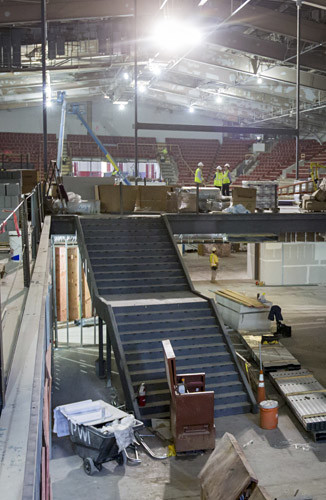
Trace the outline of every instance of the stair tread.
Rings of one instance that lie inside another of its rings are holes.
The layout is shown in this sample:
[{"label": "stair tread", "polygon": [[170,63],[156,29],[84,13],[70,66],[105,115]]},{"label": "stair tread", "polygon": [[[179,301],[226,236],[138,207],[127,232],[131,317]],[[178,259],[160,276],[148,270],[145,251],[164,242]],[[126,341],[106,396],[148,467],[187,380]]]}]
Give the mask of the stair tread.
[{"label": "stair tread", "polygon": [[[207,347],[221,346],[225,346],[227,345],[223,342],[219,342],[219,343],[212,344],[214,343],[208,344],[201,344],[199,348],[199,346],[191,346],[173,347],[174,351],[178,351],[186,349],[196,350]],[[134,350],[130,351],[128,350],[124,350],[125,354],[135,354],[139,353],[140,354],[149,352],[149,350],[148,349],[145,349],[141,350]],[[162,347],[158,348],[150,349],[150,352],[161,352],[163,353]],[[179,355],[178,358],[179,360]]]},{"label": "stair tread", "polygon": [[[214,333],[210,334],[207,334],[203,336],[199,335],[181,336],[172,337],[171,335],[169,338],[171,340],[187,340],[205,338],[221,337],[223,336],[219,333],[216,334]],[[137,340],[122,340],[122,344],[124,345],[129,344],[138,344],[147,343],[150,341],[147,339],[139,339]],[[152,340],[154,341],[158,341],[160,340],[154,339]]]},{"label": "stair tread", "polygon": [[142,321],[136,320],[133,322],[128,322],[118,323],[118,327],[121,326],[136,325],[151,324],[155,324],[163,322],[166,323],[171,323],[195,321],[199,321],[211,319],[215,319],[213,315],[207,315],[209,316],[205,316],[194,318],[187,317],[183,318],[175,318],[158,320],[150,320]]},{"label": "stair tread", "polygon": [[[191,368],[199,370],[204,368],[207,367],[214,367],[228,365],[234,365],[233,361],[229,361],[213,363],[205,363],[198,365],[192,365]],[[142,369],[144,370],[129,371],[130,375],[142,374],[149,373],[153,372],[153,369]],[[190,367],[186,365],[187,366],[178,366],[178,371],[182,372],[187,370]],[[155,372],[165,372],[166,369],[164,365],[162,368],[158,367],[159,368],[155,368]],[[207,373],[206,376],[207,378]]]},{"label": "stair tread", "polygon": [[[202,358],[218,357],[226,356],[230,356],[230,354],[227,350],[226,352],[212,352],[210,355],[209,353],[205,353],[199,354],[200,353],[192,354],[178,355],[177,360],[195,359]],[[139,364],[152,363],[156,362],[160,363],[164,363],[163,355],[162,354],[162,359],[160,358],[156,358],[142,359],[126,361],[128,365]]]},{"label": "stair tread", "polygon": [[233,408],[245,406],[251,407],[251,403],[247,401],[242,401],[244,402],[226,403],[228,404],[215,405],[214,403],[214,410],[215,410],[219,409],[224,410],[228,408]]},{"label": "stair tread", "polygon": [[[215,326],[195,325],[193,328],[189,327],[177,327],[173,328],[173,331],[193,330],[198,329],[204,330],[207,329],[211,329],[215,328],[217,330],[217,334],[221,332],[219,332],[219,328],[217,325]],[[159,332],[163,332],[170,331],[169,328],[165,329],[159,328],[161,329],[146,330],[126,332],[121,332],[120,335],[124,335],[141,334],[143,333],[147,334]]]}]

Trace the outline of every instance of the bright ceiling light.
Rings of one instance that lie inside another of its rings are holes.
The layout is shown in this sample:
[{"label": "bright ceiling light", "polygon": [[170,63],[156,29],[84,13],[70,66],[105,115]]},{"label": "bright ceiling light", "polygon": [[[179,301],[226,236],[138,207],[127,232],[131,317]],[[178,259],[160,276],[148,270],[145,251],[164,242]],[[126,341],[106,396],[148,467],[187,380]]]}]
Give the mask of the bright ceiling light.
[{"label": "bright ceiling light", "polygon": [[159,47],[170,51],[172,51],[197,45],[201,40],[201,32],[194,26],[173,20],[165,20],[156,26],[153,32],[153,38]]},{"label": "bright ceiling light", "polygon": [[204,6],[207,2],[209,0],[200,0],[199,5],[198,3],[198,7]]},{"label": "bright ceiling light", "polygon": [[125,81],[129,80],[129,74],[126,72],[124,72],[123,75],[124,80],[127,80]]},{"label": "bright ceiling light", "polygon": [[161,71],[161,69],[159,65],[157,64],[151,64],[150,67],[151,72],[156,76],[160,75]]},{"label": "bright ceiling light", "polygon": [[193,106],[191,105],[189,108],[189,112],[191,113],[195,113],[193,112],[195,111]]},{"label": "bright ceiling light", "polygon": [[47,99],[46,103],[46,107],[52,107],[52,103],[53,105],[52,101]]},{"label": "bright ceiling light", "polygon": [[263,82],[263,80],[261,76],[259,75],[257,75],[257,82],[258,84],[262,84]]},{"label": "bright ceiling light", "polygon": [[119,110],[122,111],[125,109],[125,104],[120,104],[119,106]]},{"label": "bright ceiling light", "polygon": [[138,86],[138,91],[141,93],[147,92],[146,91],[147,88],[145,84],[140,83]]},{"label": "bright ceiling light", "polygon": [[128,103],[128,101],[116,100],[118,101],[114,101],[113,104],[116,105],[120,105],[118,106],[123,105],[127,105]]},{"label": "bright ceiling light", "polygon": [[221,95],[219,93],[216,97],[216,102],[218,103],[222,103],[223,99]]}]

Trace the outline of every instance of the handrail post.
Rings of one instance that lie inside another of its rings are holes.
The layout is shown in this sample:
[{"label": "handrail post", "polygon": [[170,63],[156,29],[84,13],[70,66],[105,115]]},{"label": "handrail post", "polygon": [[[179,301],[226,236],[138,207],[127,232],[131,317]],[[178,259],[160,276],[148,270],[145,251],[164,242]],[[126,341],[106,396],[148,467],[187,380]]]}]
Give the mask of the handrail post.
[{"label": "handrail post", "polygon": [[24,283],[24,287],[29,287],[31,278],[30,275],[30,259],[29,250],[28,227],[28,219],[27,202],[26,198],[23,203],[19,209],[20,215],[22,246],[23,268]]}]

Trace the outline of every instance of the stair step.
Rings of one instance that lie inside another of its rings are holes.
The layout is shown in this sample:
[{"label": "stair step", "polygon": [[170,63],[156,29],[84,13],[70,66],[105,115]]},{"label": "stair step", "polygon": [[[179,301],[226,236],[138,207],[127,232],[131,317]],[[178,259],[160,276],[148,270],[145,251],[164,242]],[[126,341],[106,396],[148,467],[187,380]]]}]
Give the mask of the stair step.
[{"label": "stair step", "polygon": [[179,332],[185,336],[186,332],[189,332],[192,336],[194,333],[194,329],[196,332],[200,330],[200,333],[214,334],[214,332],[217,336],[220,332],[218,327],[216,324],[213,326],[209,326],[201,325],[193,328],[185,327],[175,327],[169,328],[169,326],[166,328],[154,328],[150,331],[146,330],[126,332],[121,333],[121,337],[123,338],[127,335],[139,335],[158,334],[162,333],[163,334]]},{"label": "stair step", "polygon": [[249,413],[251,410],[251,404],[248,402],[237,402],[239,403],[234,403],[218,405],[214,405],[214,417],[217,418],[232,415],[238,414]]},{"label": "stair step", "polygon": [[157,330],[169,328],[173,328],[188,327],[193,328],[201,326],[208,327],[217,327],[216,319],[212,317],[205,317],[207,318],[189,319],[184,319],[180,318],[176,320],[172,320],[156,321],[133,323],[128,323],[118,324],[118,329],[120,333],[125,333],[130,332],[134,333],[138,332],[142,332],[154,329]]},{"label": "stair step", "polygon": [[206,301],[203,300],[190,301],[188,302],[182,301],[175,303],[169,303],[155,304],[135,306],[126,306],[114,307],[114,314],[117,316],[121,315],[125,315],[139,313],[149,313],[151,314],[155,312],[169,312],[173,313],[181,310],[186,311],[193,309],[197,310],[200,309],[207,309],[208,305]]},{"label": "stair step", "polygon": [[111,287],[116,286],[122,287],[126,285],[131,286],[135,286],[139,284],[147,284],[151,285],[160,284],[162,285],[167,284],[177,284],[185,281],[185,275],[179,276],[171,276],[167,273],[166,277],[163,272],[161,278],[142,277],[144,278],[132,277],[133,278],[127,277],[123,277],[119,279],[115,278],[109,279],[98,279],[97,284],[98,288],[102,288],[105,286]]},{"label": "stair step", "polygon": [[158,285],[139,287],[130,287],[132,286],[109,288],[103,288],[99,289],[99,293],[103,296],[104,299],[111,297],[111,296],[122,295],[148,294],[159,293],[190,291],[188,285],[177,284],[172,284],[170,285]]},{"label": "stair step", "polygon": [[[168,337],[173,345],[174,350],[177,346],[183,347],[187,347],[190,345],[194,347],[200,347],[201,343],[204,341],[213,345],[216,343],[222,343],[223,338],[221,334],[217,333],[210,334],[194,335],[183,336],[175,335],[172,332]],[[164,333],[160,336],[159,336],[154,340],[141,337],[140,339],[129,340],[128,336],[127,339],[122,339],[122,345],[126,347],[136,346],[140,346],[143,344],[150,349],[151,345],[157,346],[160,341],[168,338]],[[224,341],[222,345],[225,345]]]},{"label": "stair step", "polygon": [[110,258],[109,254],[113,252],[119,251],[123,251],[125,257],[129,256],[129,259],[132,261],[135,257],[139,256],[143,259],[148,256],[156,260],[157,264],[162,267],[160,260],[162,255],[169,256],[175,256],[175,252],[174,247],[166,246],[164,247],[155,248],[153,245],[152,248],[142,248],[138,247],[132,248],[126,248],[122,246],[114,248],[109,248],[105,245],[103,249],[95,250],[91,249],[87,251],[91,258],[101,258],[105,257]]},{"label": "stair step", "polygon": [[[206,353],[200,354],[184,354],[178,356],[178,367],[181,362],[184,368],[190,366],[194,361],[198,361],[202,360],[207,367],[207,363],[214,365],[222,363],[227,363],[231,361],[231,355],[226,351],[223,352],[217,352],[210,355]],[[159,369],[164,369],[165,367],[163,356],[160,358],[154,358],[136,359],[132,360],[128,359],[127,364],[132,373],[136,373],[137,370],[140,371],[145,369],[157,371]]]},{"label": "stair step", "polygon": [[[220,343],[210,344],[201,344],[200,347],[198,346],[189,345],[181,347],[173,347],[174,351],[176,355],[177,359],[185,353],[188,352],[188,353],[195,352],[199,354],[215,352],[216,349],[221,351],[226,350],[226,345],[220,341]],[[128,359],[136,359],[137,356],[146,355],[150,354],[152,358],[163,356],[163,349],[159,342],[156,342],[156,345],[160,345],[160,347],[154,348],[153,347],[146,349],[137,349],[129,350],[125,348],[124,351],[125,355],[128,356]]]},{"label": "stair step", "polygon": [[[207,363],[203,363],[199,365],[198,364],[189,366],[185,364],[180,367],[178,363],[178,373],[190,373],[205,372],[206,378],[210,374],[216,374],[219,372],[223,372],[232,371],[234,367],[233,361],[221,361],[223,362]],[[165,365],[156,367],[158,368],[153,369],[147,369],[135,370],[129,371],[132,380],[145,380],[152,376],[156,376],[161,377],[165,372]]]},{"label": "stair step", "polygon": [[123,325],[127,323],[133,324],[134,323],[139,323],[139,321],[144,321],[146,320],[150,322],[154,321],[155,319],[160,320],[168,320],[174,318],[176,321],[181,318],[194,319],[192,318],[214,317],[210,309],[189,309],[187,310],[179,310],[166,312],[166,313],[158,311],[154,312],[148,312],[129,314],[131,313],[119,314],[115,314],[116,320],[118,325]]}]

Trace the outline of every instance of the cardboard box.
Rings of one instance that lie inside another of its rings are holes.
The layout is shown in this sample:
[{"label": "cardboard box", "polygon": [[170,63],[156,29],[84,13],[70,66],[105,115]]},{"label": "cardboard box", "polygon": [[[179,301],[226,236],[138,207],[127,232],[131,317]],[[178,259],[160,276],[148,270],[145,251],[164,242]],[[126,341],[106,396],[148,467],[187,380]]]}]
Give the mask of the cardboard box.
[{"label": "cardboard box", "polygon": [[136,203],[136,210],[151,211],[167,211],[167,193],[172,191],[173,188],[168,186],[138,186],[138,193]]},{"label": "cardboard box", "polygon": [[256,196],[257,192],[255,188],[245,188],[236,186],[232,188],[232,198],[234,202],[234,200],[243,199],[254,199],[256,202]]},{"label": "cardboard box", "polygon": [[196,211],[196,194],[194,193],[180,192],[178,196],[178,211],[181,213],[195,213]]},{"label": "cardboard box", "polygon": [[318,212],[322,211],[326,211],[326,202],[322,202],[310,200],[306,201],[305,201],[302,208],[308,211]]},{"label": "cardboard box", "polygon": [[[95,200],[100,200],[101,213],[120,213],[120,186],[110,185],[96,185],[95,188]],[[138,186],[122,186],[123,212],[133,212],[135,208],[136,198],[137,200]]]},{"label": "cardboard box", "polygon": [[34,188],[40,181],[40,175],[39,171],[30,169],[28,170],[21,170],[22,176],[22,192],[23,194],[30,193]]}]

